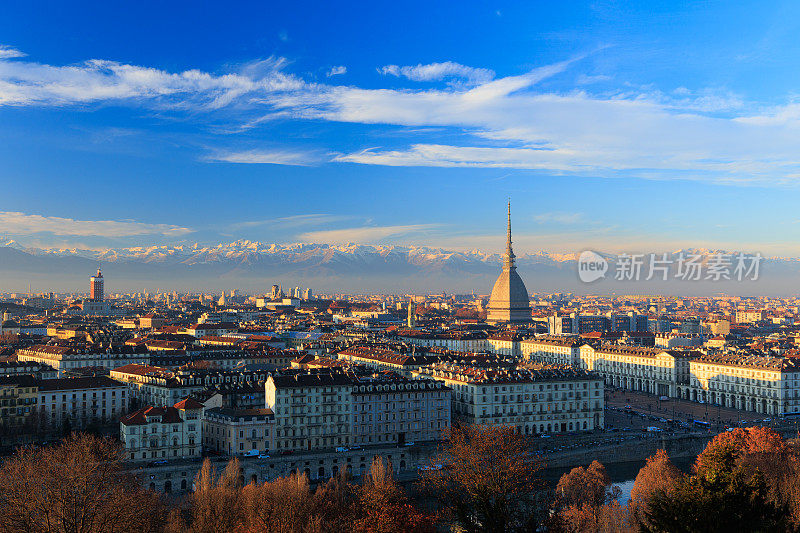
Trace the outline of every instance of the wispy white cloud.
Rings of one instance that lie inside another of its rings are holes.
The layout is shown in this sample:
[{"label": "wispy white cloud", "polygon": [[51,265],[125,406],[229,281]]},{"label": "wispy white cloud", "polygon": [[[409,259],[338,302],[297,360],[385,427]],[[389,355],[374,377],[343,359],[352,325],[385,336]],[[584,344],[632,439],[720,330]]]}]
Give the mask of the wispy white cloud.
[{"label": "wispy white cloud", "polygon": [[551,213],[544,213],[536,215],[533,217],[536,222],[543,223],[554,223],[567,225],[580,223],[584,220],[582,213],[549,212]]},{"label": "wispy white cloud", "polygon": [[576,84],[581,85],[587,85],[609,81],[613,78],[610,76],[601,74],[593,75],[579,74],[576,80]]},{"label": "wispy white cloud", "polygon": [[298,238],[301,242],[339,244],[372,244],[397,239],[404,239],[425,234],[439,227],[433,224],[418,224],[413,225],[371,226],[357,227],[342,229],[313,231],[300,234]]},{"label": "wispy white cloud", "polygon": [[326,73],[327,77],[329,77],[346,74],[347,70],[346,66],[334,66]]},{"label": "wispy white cloud", "polygon": [[318,155],[311,152],[303,151],[275,150],[247,150],[249,151],[229,152],[219,152],[205,157],[204,160],[214,162],[222,162],[248,164],[272,164],[294,166],[309,166],[317,163],[321,160]]},{"label": "wispy white cloud", "polygon": [[[518,76],[495,78],[487,71],[450,62],[404,67],[387,65],[385,73],[420,80],[472,80],[472,84],[446,85],[422,89],[373,89],[308,82],[284,72],[288,63],[280,57],[248,64],[231,73],[218,75],[192,70],[177,73],[97,59],[70,66],[53,66],[29,61],[7,47],[0,61],[0,105],[62,105],[117,101],[132,105],[157,105],[189,110],[219,111],[225,108],[245,125],[236,132],[273,120],[314,120],[420,128],[419,141],[408,145],[361,149],[333,156],[333,161],[392,166],[501,167],[604,177],[629,176],[652,179],[698,179],[724,183],[797,184],[800,170],[796,139],[800,138],[800,104],[793,103],[753,112],[742,97],[721,89],[682,89],[665,93],[648,88],[626,88],[624,92],[595,94],[582,90],[555,92],[539,89],[541,81],[559,75],[581,60],[580,56],[559,63],[538,67]],[[331,157],[316,153],[261,148],[220,153],[206,158],[217,161],[305,165],[321,163]],[[449,144],[430,142],[423,128],[446,128],[451,135]]]},{"label": "wispy white cloud", "polygon": [[6,45],[0,45],[0,59],[7,59],[25,57],[26,54],[16,49]]},{"label": "wispy white cloud", "polygon": [[0,227],[6,235],[27,235],[41,233],[48,233],[61,236],[127,237],[141,235],[161,235],[175,237],[192,233],[191,229],[179,226],[164,224],[153,224],[131,221],[97,220],[81,220],[16,212],[0,211]]},{"label": "wispy white cloud", "polygon": [[413,81],[424,82],[431,82],[454,78],[458,79],[469,84],[481,84],[492,80],[495,76],[494,70],[470,67],[454,62],[448,61],[444,62],[412,66],[386,65],[380,69],[381,74],[407,78]]},{"label": "wispy white cloud", "polygon": [[320,214],[304,214],[285,217],[280,217],[254,221],[248,221],[232,224],[230,229],[240,229],[266,226],[286,228],[293,228],[309,226],[317,226],[349,220],[355,217],[342,215]]},{"label": "wispy white cloud", "polygon": [[267,94],[278,91],[298,90],[305,84],[297,78],[280,72],[281,63],[274,61],[259,62],[261,69],[259,77],[251,77],[255,66],[249,65],[250,72],[215,75],[195,70],[171,73],[162,70],[96,59],[72,66],[54,66],[32,62],[5,59],[19,57],[6,51],[4,56],[0,54],[0,105],[66,105],[119,100],[158,100],[177,107],[205,107],[209,109],[217,109],[229,105],[236,99],[250,93]]}]

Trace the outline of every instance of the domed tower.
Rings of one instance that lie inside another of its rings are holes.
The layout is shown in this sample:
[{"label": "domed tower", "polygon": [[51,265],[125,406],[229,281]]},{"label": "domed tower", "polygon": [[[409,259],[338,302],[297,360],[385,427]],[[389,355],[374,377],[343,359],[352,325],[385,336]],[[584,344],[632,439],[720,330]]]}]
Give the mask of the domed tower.
[{"label": "domed tower", "polygon": [[509,200],[508,207],[507,248],[505,253],[502,271],[494,285],[487,310],[487,322],[491,324],[510,323],[531,322],[531,311],[529,298],[527,290],[522,280],[516,270],[514,253],[512,248],[510,202]]}]

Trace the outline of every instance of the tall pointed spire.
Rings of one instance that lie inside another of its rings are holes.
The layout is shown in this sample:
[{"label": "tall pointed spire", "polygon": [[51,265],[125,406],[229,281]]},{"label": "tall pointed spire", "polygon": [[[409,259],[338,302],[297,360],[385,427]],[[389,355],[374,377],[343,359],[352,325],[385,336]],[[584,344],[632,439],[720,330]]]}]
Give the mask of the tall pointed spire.
[{"label": "tall pointed spire", "polygon": [[514,267],[514,262],[515,256],[513,252],[512,246],[511,229],[511,216],[510,199],[508,202],[508,211],[507,234],[507,245],[506,256],[504,261],[504,265],[506,268],[510,268]]},{"label": "tall pointed spire", "polygon": [[509,199],[507,207],[507,247],[503,259],[503,268],[493,287],[487,309],[487,323],[493,324],[510,323],[525,323],[531,321],[531,313],[529,296],[525,285],[516,270],[515,263],[515,257],[512,246],[511,225],[511,208]]}]

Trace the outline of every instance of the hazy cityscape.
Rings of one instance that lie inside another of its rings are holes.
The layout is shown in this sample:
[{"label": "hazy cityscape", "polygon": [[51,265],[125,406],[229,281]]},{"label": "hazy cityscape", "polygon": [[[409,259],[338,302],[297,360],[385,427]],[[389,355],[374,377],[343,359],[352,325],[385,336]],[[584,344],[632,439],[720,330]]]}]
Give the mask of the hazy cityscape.
[{"label": "hazy cityscape", "polygon": [[796,87],[798,8],[790,3],[507,3],[367,4],[236,2],[229,4],[16,5],[0,10],[0,533],[301,533],[746,532],[800,531],[800,243]]}]

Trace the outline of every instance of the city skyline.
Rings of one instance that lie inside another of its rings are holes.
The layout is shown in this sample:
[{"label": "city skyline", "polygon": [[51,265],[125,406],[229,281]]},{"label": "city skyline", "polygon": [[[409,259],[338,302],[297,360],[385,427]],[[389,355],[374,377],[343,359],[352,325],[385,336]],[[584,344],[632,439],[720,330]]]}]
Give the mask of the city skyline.
[{"label": "city skyline", "polygon": [[416,533],[473,532],[800,531],[800,158],[800,98],[795,74],[800,66],[800,4],[789,2],[429,2],[104,2],[80,0],[69,3],[10,3],[0,8],[0,491],[0,533],[23,531]]},{"label": "city skyline", "polygon": [[792,4],[768,12],[749,4],[708,3],[670,8],[582,4],[569,11],[546,6],[427,6],[424,18],[418,9],[376,5],[370,10],[315,5],[313,21],[297,10],[241,4],[225,12],[160,7],[155,20],[148,5],[83,14],[91,3],[39,12],[28,6],[7,7],[0,25],[0,161],[0,181],[7,185],[0,206],[0,236],[28,247],[103,249],[199,243],[208,246],[244,239],[269,243],[420,245],[459,251],[503,252],[502,205],[510,195],[514,203],[516,253],[655,252],[697,248],[800,257],[800,228],[792,209],[798,198],[794,144],[798,134],[792,69],[797,63]]}]

